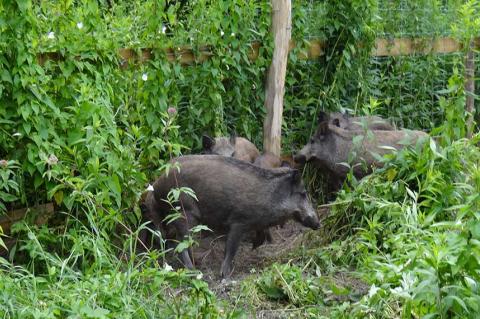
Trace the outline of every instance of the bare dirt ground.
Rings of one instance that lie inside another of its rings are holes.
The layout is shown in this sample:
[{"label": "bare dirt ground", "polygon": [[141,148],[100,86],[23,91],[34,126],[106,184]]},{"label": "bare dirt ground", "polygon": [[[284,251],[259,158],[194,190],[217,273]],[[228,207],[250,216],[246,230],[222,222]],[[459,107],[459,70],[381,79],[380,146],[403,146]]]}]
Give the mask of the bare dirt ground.
[{"label": "bare dirt ground", "polygon": [[[212,234],[201,238],[196,238],[198,245],[193,248],[195,267],[202,272],[204,280],[208,282],[211,290],[221,299],[232,301],[232,297],[238,292],[242,282],[246,277],[259,272],[264,268],[277,261],[286,260],[288,253],[293,251],[304,243],[304,234],[309,229],[291,220],[282,227],[274,227],[270,229],[273,240],[271,244],[267,242],[253,251],[251,240],[253,233],[245,237],[234,259],[234,268],[231,277],[226,280],[221,278],[220,269],[224,254],[225,236],[216,236]],[[284,309],[278,309],[278,304],[265,305],[261,309],[257,309],[256,314],[257,318],[288,318],[288,311]],[[362,282],[347,275],[339,273],[334,279],[339,286],[347,286],[362,294],[366,288]],[[176,267],[181,267],[181,264],[175,256],[168,256],[167,261]],[[319,214],[321,221],[328,214],[328,210],[320,210]],[[332,302],[341,301],[342,297],[333,295],[329,297]]]}]

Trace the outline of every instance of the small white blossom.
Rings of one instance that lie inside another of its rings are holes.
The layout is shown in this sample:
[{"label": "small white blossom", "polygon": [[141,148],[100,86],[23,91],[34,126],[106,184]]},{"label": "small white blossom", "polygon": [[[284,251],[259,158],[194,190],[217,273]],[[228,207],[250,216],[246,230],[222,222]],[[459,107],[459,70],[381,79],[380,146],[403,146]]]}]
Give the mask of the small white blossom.
[{"label": "small white blossom", "polygon": [[224,31],[222,29],[220,32],[221,36],[225,35],[224,34]]},{"label": "small white blossom", "polygon": [[199,273],[196,277],[197,280],[201,280],[203,278],[203,274],[201,273]]},{"label": "small white blossom", "polygon": [[368,294],[369,298],[370,298],[375,295],[380,288],[376,287],[374,283],[370,288]]},{"label": "small white blossom", "polygon": [[47,36],[48,39],[54,39],[55,37],[55,33],[51,31],[51,32],[48,33]]},{"label": "small white blossom", "polygon": [[231,37],[234,37],[235,35],[236,34],[232,32],[231,35]]},{"label": "small white blossom", "polygon": [[53,154],[51,154],[47,160],[47,163],[50,165],[56,165],[58,162],[58,158]]},{"label": "small white blossom", "polygon": [[17,132],[13,134],[14,137],[18,137],[23,135],[22,134],[18,132]]},{"label": "small white blossom", "polygon": [[147,191],[154,191],[154,188],[150,183],[147,188]]},{"label": "small white blossom", "polygon": [[168,272],[169,272],[173,270],[173,267],[171,266],[167,263],[165,263],[164,270]]},{"label": "small white blossom", "polygon": [[254,89],[256,89],[256,85],[254,84],[252,84],[252,89],[256,90]]},{"label": "small white blossom", "polygon": [[161,31],[164,35],[166,32],[166,28],[167,30],[166,26],[162,26],[162,31]]},{"label": "small white blossom", "polygon": [[177,206],[176,205],[175,210],[180,210],[182,208],[179,206]]},{"label": "small white blossom", "polygon": [[147,73],[143,73],[142,78],[143,81],[147,81],[148,80],[148,76]]},{"label": "small white blossom", "polygon": [[76,25],[78,29],[82,29],[83,27],[83,23],[82,22],[78,22]]},{"label": "small white blossom", "polygon": [[227,63],[226,68],[228,71],[229,69],[229,65]]}]

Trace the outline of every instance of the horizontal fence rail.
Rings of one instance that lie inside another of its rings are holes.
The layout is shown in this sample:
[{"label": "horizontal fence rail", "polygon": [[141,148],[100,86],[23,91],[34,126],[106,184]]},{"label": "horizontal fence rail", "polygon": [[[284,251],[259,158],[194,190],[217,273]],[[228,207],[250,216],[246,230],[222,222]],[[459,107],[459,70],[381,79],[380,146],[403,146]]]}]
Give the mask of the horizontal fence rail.
[{"label": "horizontal fence rail", "polygon": [[[443,38],[394,38],[390,39],[380,38],[376,39],[375,43],[375,47],[372,51],[372,56],[396,56],[418,54],[445,54],[463,51],[463,44],[448,36]],[[212,47],[206,45],[197,49],[187,46],[181,46],[174,48],[162,49],[167,60],[171,62],[178,62],[183,65],[191,65],[197,63],[202,63],[210,59],[214,54]],[[122,48],[117,51],[122,61],[121,66],[124,67],[131,63],[142,63],[154,58],[154,49],[136,49]],[[298,51],[298,58],[313,60],[325,54],[326,42],[316,39],[306,41],[306,47]],[[40,65],[50,60],[57,61],[65,59],[59,52],[47,52],[38,54],[37,59]],[[253,61],[257,59],[259,55],[259,50],[261,46],[261,42],[254,42],[250,44],[249,60]],[[480,38],[474,39],[474,49],[480,48]],[[291,51],[297,46],[296,42],[292,40],[289,46]]]}]

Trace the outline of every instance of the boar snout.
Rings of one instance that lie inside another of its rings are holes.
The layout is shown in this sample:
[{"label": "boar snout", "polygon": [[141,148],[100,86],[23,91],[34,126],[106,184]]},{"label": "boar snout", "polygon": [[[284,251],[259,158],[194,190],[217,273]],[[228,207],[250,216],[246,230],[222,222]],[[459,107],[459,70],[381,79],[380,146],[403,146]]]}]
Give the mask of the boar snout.
[{"label": "boar snout", "polygon": [[316,213],[313,209],[313,208],[303,212],[299,211],[295,212],[294,215],[295,219],[304,226],[316,230],[320,228],[320,223],[318,217]]},{"label": "boar snout", "polygon": [[320,223],[318,219],[319,218],[316,218],[308,216],[302,221],[302,225],[303,225],[306,227],[308,227],[314,230],[316,230],[320,228]]}]

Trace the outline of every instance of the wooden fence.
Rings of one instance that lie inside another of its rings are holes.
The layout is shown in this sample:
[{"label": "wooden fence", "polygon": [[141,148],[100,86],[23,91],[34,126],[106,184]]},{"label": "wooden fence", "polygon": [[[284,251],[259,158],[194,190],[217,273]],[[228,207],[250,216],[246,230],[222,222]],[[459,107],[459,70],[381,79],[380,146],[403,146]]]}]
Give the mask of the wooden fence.
[{"label": "wooden fence", "polygon": [[[445,37],[432,39],[426,38],[400,38],[386,39],[380,38],[375,40],[375,46],[372,52],[372,56],[394,56],[424,54],[444,54],[458,52],[463,51],[463,45],[453,38]],[[210,59],[214,54],[211,46],[206,45],[195,49],[189,46],[181,46],[174,48],[163,49],[166,59],[171,62],[177,61],[183,65],[190,65],[198,63],[202,63]],[[122,61],[122,66],[126,66],[129,63],[142,63],[154,59],[153,49],[140,49],[136,50],[127,48],[123,48],[117,51]],[[318,58],[324,54],[325,43],[317,39],[305,40],[306,44],[305,48],[298,52],[298,59],[308,59],[313,60]],[[62,54],[55,52],[47,52],[37,55],[38,63],[42,65],[49,60],[63,60]],[[253,61],[257,59],[259,55],[259,50],[261,46],[261,42],[254,42],[250,44],[249,60]],[[480,49],[480,38],[475,38],[473,48]],[[298,44],[292,40],[289,46],[292,51]]]}]

